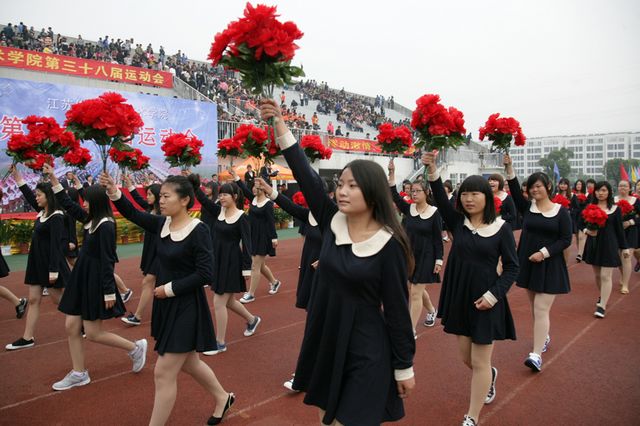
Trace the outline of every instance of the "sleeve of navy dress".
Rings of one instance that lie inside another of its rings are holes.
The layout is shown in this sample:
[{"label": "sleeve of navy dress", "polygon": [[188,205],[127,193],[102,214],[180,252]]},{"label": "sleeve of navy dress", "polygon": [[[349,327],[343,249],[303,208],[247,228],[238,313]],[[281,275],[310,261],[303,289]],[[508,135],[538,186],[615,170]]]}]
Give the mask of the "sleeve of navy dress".
[{"label": "sleeve of navy dress", "polygon": [[50,241],[49,248],[50,252],[48,270],[50,272],[60,272],[58,267],[62,264],[64,256],[64,248],[68,243],[68,236],[64,235],[66,234],[65,219],[63,214],[54,214],[48,220],[50,226],[49,230],[50,234]]},{"label": "sleeve of navy dress", "polygon": [[411,324],[408,303],[408,288],[406,284],[408,279],[407,266],[407,261],[401,246],[393,237],[384,249],[386,253],[384,255],[385,265],[382,269],[383,273],[381,289],[381,297],[386,325],[389,335],[392,351],[392,367],[397,370],[406,369],[412,367],[415,350],[415,340],[412,335],[412,327],[406,325]]},{"label": "sleeve of navy dress", "polygon": [[447,197],[441,178],[439,177],[434,181],[430,182],[430,184],[437,208],[446,224],[449,229],[453,232],[456,227],[462,220],[463,215],[454,208]]},{"label": "sleeve of navy dress", "polygon": [[166,219],[164,216],[160,216],[140,211],[134,208],[130,201],[120,193],[120,197],[116,200],[112,200],[119,212],[127,219],[135,224],[152,233],[160,233],[160,229]]},{"label": "sleeve of navy dress", "polygon": [[253,200],[254,196],[252,190],[248,188],[244,182],[239,179],[234,182],[238,185],[238,186],[243,192],[245,196],[250,202]]},{"label": "sleeve of navy dress", "polygon": [[268,201],[266,207],[265,211],[268,223],[268,227],[269,237],[273,240],[278,239],[277,232],[275,226],[274,206],[274,202]]},{"label": "sleeve of navy dress", "polygon": [[133,199],[143,210],[148,211],[150,207],[149,203],[141,196],[138,190],[135,187],[129,190],[129,192]]},{"label": "sleeve of navy dress", "polygon": [[57,200],[67,213],[76,220],[82,223],[85,223],[88,217],[88,213],[77,203],[72,200],[64,190],[61,190],[57,192],[54,190],[55,195]]},{"label": "sleeve of navy dress", "polygon": [[393,201],[402,214],[407,215],[409,214],[410,206],[410,204],[405,201],[398,193],[395,185],[390,185],[389,189],[391,193]]},{"label": "sleeve of navy dress", "polygon": [[[502,203],[500,215],[502,219],[506,221],[511,227],[513,229],[516,224],[516,207],[513,199],[511,195],[508,195]],[[519,188],[516,192],[520,192]]]},{"label": "sleeve of navy dress", "polygon": [[98,234],[97,237],[99,242],[100,254],[100,280],[103,287],[103,291],[105,295],[116,293],[116,286],[114,274],[114,265],[116,261],[116,246],[115,223],[109,221],[101,224],[94,232]]},{"label": "sleeve of navy dress", "polygon": [[626,239],[622,222],[622,217],[620,208],[616,208],[614,215],[614,219],[612,223],[618,241],[618,245],[619,249],[627,249],[628,245]]},{"label": "sleeve of navy dress", "polygon": [[[302,149],[297,142],[295,144],[282,150],[283,155],[292,171],[295,178],[298,182],[313,215],[318,222],[321,232],[329,228],[331,219],[338,210],[337,205],[333,203],[325,191],[324,186],[320,177],[312,168]],[[278,138],[289,137],[293,138],[290,132]]]},{"label": "sleeve of navy dress", "polygon": [[25,183],[21,185],[20,184],[19,188],[23,195],[25,199],[29,204],[36,212],[40,212],[43,208],[39,207],[36,201],[35,196],[33,192],[29,186]]},{"label": "sleeve of navy dress", "polygon": [[500,253],[502,261],[503,272],[497,279],[495,283],[489,289],[496,299],[501,300],[504,298],[518,275],[519,269],[519,263],[517,255],[515,240],[512,232],[508,225],[509,224],[504,224],[501,231],[500,248]]},{"label": "sleeve of navy dress", "polygon": [[172,290],[176,296],[178,296],[192,292],[206,283],[212,283],[213,277],[211,262],[213,255],[212,241],[207,232],[194,232],[194,253],[192,253],[195,265],[195,270],[188,275],[172,281]]},{"label": "sleeve of navy dress", "polygon": [[569,212],[563,206],[558,213],[559,217],[559,221],[558,226],[559,226],[558,233],[559,238],[552,244],[546,247],[547,250],[550,256],[561,254],[563,250],[571,246],[573,234],[572,233],[572,224]]},{"label": "sleeve of navy dress", "polygon": [[242,246],[242,271],[250,271],[252,267],[251,248],[251,230],[248,218],[245,214],[239,219],[240,227],[240,231]]},{"label": "sleeve of navy dress", "polygon": [[78,243],[77,238],[76,224],[76,220],[71,214],[67,213],[65,216],[65,226],[68,239],[68,243],[73,243],[77,247]]},{"label": "sleeve of navy dress", "polygon": [[[507,181],[512,195],[511,196],[513,200],[515,207],[523,216],[530,207],[530,201],[526,200],[522,194],[520,187],[520,184],[517,177],[515,177]],[[502,218],[506,221],[503,215],[501,214]]]},{"label": "sleeve of navy dress", "polygon": [[207,197],[203,191],[199,188],[195,188],[195,192],[196,198],[201,205],[202,208],[206,210],[209,214],[213,216],[216,221],[222,207],[217,203]]},{"label": "sleeve of navy dress", "polygon": [[275,203],[281,208],[295,218],[303,222],[307,223],[309,213],[309,209],[296,204],[289,198],[282,194],[278,194],[277,198],[275,199]]},{"label": "sleeve of navy dress", "polygon": [[440,260],[444,259],[444,246],[443,239],[438,236],[442,236],[443,226],[443,221],[438,209],[434,214],[433,227],[432,235],[433,235],[435,259]]}]

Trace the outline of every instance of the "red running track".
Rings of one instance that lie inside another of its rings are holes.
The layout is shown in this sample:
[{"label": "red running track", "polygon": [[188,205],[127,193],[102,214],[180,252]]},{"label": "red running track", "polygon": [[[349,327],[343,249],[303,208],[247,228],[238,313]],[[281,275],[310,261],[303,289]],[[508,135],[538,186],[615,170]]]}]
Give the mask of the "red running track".
[{"label": "red running track", "polygon": [[[551,314],[551,347],[544,357],[543,373],[534,374],[522,364],[531,347],[531,314],[525,291],[514,286],[509,295],[518,335],[518,341],[497,342],[494,352],[494,363],[499,369],[496,400],[482,411],[481,425],[639,425],[640,421],[640,299],[638,287],[640,274],[633,273],[629,295],[621,295],[617,288],[618,273],[614,273],[614,289],[605,320],[593,318],[594,304],[598,296],[590,266],[570,264],[572,293],[557,298]],[[148,423],[153,403],[153,371],[156,355],[150,351],[145,368],[138,374],[130,373],[131,363],[125,352],[89,342],[85,343],[86,361],[92,380],[91,385],[62,392],[52,392],[51,386],[71,369],[64,328],[64,316],[56,310],[50,300],[44,298],[34,348],[13,352],[0,351],[0,425],[143,425]],[[302,403],[302,395],[289,393],[281,386],[294,369],[304,327],[305,313],[294,306],[301,239],[282,241],[277,256],[267,262],[284,284],[279,294],[271,297],[263,280],[255,301],[247,307],[264,319],[255,335],[248,338],[242,336],[244,325],[239,317],[230,314],[227,352],[213,357],[202,357],[214,370],[227,390],[237,393],[237,401],[223,423],[229,425],[319,425],[317,410]],[[468,405],[470,373],[459,360],[455,337],[445,334],[439,324],[432,328],[419,327],[415,363],[417,387],[406,403],[407,415],[399,425],[459,425]],[[189,377],[181,374],[176,404],[169,425],[203,425],[213,410],[212,399]],[[0,302],[0,342],[4,345],[21,336],[25,321],[15,319],[13,309],[7,302]],[[136,292],[128,308],[135,309],[140,291],[139,259],[130,257],[117,265],[117,271]],[[142,326],[130,328],[118,320],[107,321],[104,327],[130,339],[149,338],[148,316]],[[26,295],[23,272],[16,272],[1,282],[19,295]],[[432,286],[429,293],[437,301],[439,286]]]}]

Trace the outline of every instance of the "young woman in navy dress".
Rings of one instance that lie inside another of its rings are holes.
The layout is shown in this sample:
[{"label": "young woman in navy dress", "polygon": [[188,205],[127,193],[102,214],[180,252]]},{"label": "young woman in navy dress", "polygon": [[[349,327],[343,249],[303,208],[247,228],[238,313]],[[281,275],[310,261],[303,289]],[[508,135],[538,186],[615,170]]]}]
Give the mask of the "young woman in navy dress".
[{"label": "young woman in navy dress", "polygon": [[508,223],[512,230],[517,229],[517,214],[512,197],[504,189],[505,181],[503,175],[496,173],[489,176],[488,181],[491,187],[493,194],[500,199],[502,203],[499,216],[503,220]]},{"label": "young woman in navy dress", "polygon": [[[640,216],[640,200],[632,195],[630,182],[626,180],[620,180],[618,184],[618,195],[613,199],[616,203],[621,199],[627,201],[634,209],[634,217],[623,221],[623,228],[628,248],[633,252],[637,250],[639,246],[638,224]],[[620,294],[629,294],[629,283],[632,271],[632,261],[631,256],[624,257],[621,253],[621,265],[619,269],[621,274],[620,283]]]},{"label": "young woman in navy dress", "polygon": [[[0,286],[0,297],[10,302],[15,308],[16,312],[16,316],[18,319],[22,318],[26,310],[28,302],[26,298],[19,298],[12,292],[4,286]],[[10,272],[9,266],[7,264],[1,252],[0,255],[0,279],[8,276]],[[0,190],[0,200],[2,200],[3,194],[1,187]]]},{"label": "young woman in navy dress", "polygon": [[444,250],[442,235],[442,219],[436,207],[428,204],[428,188],[424,182],[415,182],[411,185],[410,192],[413,203],[406,202],[398,193],[395,184],[395,166],[392,157],[388,166],[389,175],[388,180],[393,201],[404,217],[403,225],[411,243],[415,265],[413,273],[409,278],[410,304],[411,317],[414,333],[422,311],[423,301],[426,297],[427,316],[423,324],[430,327],[435,325],[437,310],[433,304],[427,291],[426,284],[440,283],[440,272],[442,267]]},{"label": "young woman in navy dress", "polygon": [[[569,202],[569,207],[565,209],[567,209],[571,222],[571,229],[573,235],[574,229],[576,229],[576,225],[573,224],[573,219],[571,207],[571,203],[573,196],[571,189],[570,181],[566,178],[561,178],[556,185],[556,189],[552,196],[561,195],[565,197]],[[571,256],[571,248],[570,246],[564,249],[563,253],[565,260],[565,262],[567,265]],[[511,197],[515,200],[514,196]]]},{"label": "young woman in navy dress", "polygon": [[[140,267],[143,274],[142,287],[140,298],[136,310],[121,319],[124,323],[134,326],[140,325],[144,314],[148,305],[153,299],[153,290],[155,286],[156,278],[156,235],[150,232],[146,231],[144,236]],[[159,198],[161,184],[152,184],[145,188],[146,195],[146,199],[141,196],[129,176],[125,175],[123,179],[126,187],[135,203],[145,211],[152,214],[160,215]]]},{"label": "young woman in navy dress", "polygon": [[542,353],[545,352],[550,341],[549,334],[550,323],[549,314],[556,295],[570,293],[570,282],[564,254],[564,250],[571,245],[572,235],[572,227],[569,212],[559,204],[551,202],[552,185],[550,180],[546,174],[537,172],[530,175],[527,181],[529,200],[524,199],[520,191],[520,185],[513,168],[510,156],[505,153],[504,158],[505,170],[516,207],[523,215],[523,226],[518,249],[518,253],[520,269],[516,285],[527,290],[533,316],[533,347],[524,364],[536,372],[542,371]]},{"label": "young woman in navy dress", "polygon": [[356,160],[349,163],[341,172],[336,192],[337,206],[326,193],[320,177],[311,167],[303,151],[283,122],[280,110],[273,100],[261,100],[261,115],[263,120],[275,119],[276,139],[307,201],[322,234],[322,245],[308,309],[307,320],[293,385],[294,389],[306,392],[304,403],[320,407],[322,424],[377,425],[386,421],[397,421],[404,416],[402,399],[407,397],[415,385],[412,368],[415,345],[408,306],[407,280],[413,261],[408,239],[397,218],[383,169],[373,161]]},{"label": "young woman in navy dress", "polygon": [[200,188],[200,178],[196,175],[190,175],[189,179],[195,191],[195,196],[201,204],[202,210],[216,220],[213,224],[213,277],[211,288],[214,293],[213,300],[216,323],[216,349],[209,351],[205,351],[204,355],[214,355],[227,351],[226,338],[226,332],[228,321],[228,309],[243,318],[247,323],[244,334],[248,337],[254,334],[261,321],[260,317],[252,314],[233,295],[246,291],[245,277],[251,276],[251,238],[249,221],[243,210],[244,200],[242,193],[238,186],[233,183],[226,183],[219,188],[218,197],[218,203],[208,198]]},{"label": "young woman in navy dress", "polygon": [[[202,190],[206,198],[214,202],[218,202],[218,197],[219,187],[218,183],[213,181],[209,181],[204,185]],[[211,232],[212,240],[213,242],[214,234],[214,226],[218,216],[213,216],[205,209],[201,209],[201,215],[200,220],[204,223],[209,227]]]},{"label": "young woman in navy dress", "polygon": [[57,199],[67,212],[84,225],[84,233],[83,244],[76,263],[69,277],[65,291],[58,307],[60,311],[66,314],[65,325],[68,337],[69,349],[73,368],[62,380],[53,384],[53,389],[59,391],[88,384],[90,379],[85,363],[82,332],[83,327],[88,340],[105,345],[126,350],[133,363],[132,372],[139,372],[144,366],[146,359],[147,340],[143,339],[134,342],[103,329],[103,320],[121,316],[124,312],[124,304],[116,287],[114,275],[114,267],[116,260],[115,222],[109,201],[104,188],[96,185],[86,188],[83,192],[84,203],[87,211],[71,200],[56,177],[51,166],[45,164],[43,171],[49,175]]},{"label": "young woman in navy dress", "polygon": [[[587,190],[585,182],[579,178],[574,184],[572,194],[571,203],[570,205],[573,228],[573,232],[576,238],[576,244],[578,251],[576,256],[576,260],[579,264],[582,260],[582,255],[584,248],[584,243],[586,240],[586,236],[582,231],[583,226],[581,213],[588,203],[586,200],[587,194]],[[581,201],[582,196],[584,196],[584,201]]]},{"label": "young woman in navy dress", "polygon": [[608,217],[604,228],[596,230],[590,230],[586,228],[582,231],[587,235],[583,257],[585,263],[592,265],[597,287],[600,293],[594,316],[598,318],[604,318],[608,301],[612,290],[612,275],[614,269],[621,266],[621,257],[629,257],[630,254],[624,232],[620,210],[615,204],[611,186],[607,181],[596,182],[591,204],[596,205],[607,213]]},{"label": "young woman in navy dress", "polygon": [[[441,214],[453,233],[453,243],[447,262],[440,296],[438,317],[441,317],[445,332],[457,335],[459,348],[463,361],[472,371],[470,402],[467,413],[464,417],[463,426],[473,426],[477,424],[483,404],[491,403],[496,396],[495,384],[498,370],[491,363],[494,340],[516,339],[515,328],[506,295],[518,274],[518,261],[513,233],[508,223],[496,215],[493,199],[493,192],[488,182],[480,176],[470,176],[464,180],[458,191],[455,210],[450,204],[437,171],[434,153],[424,153],[422,159],[429,172],[429,179],[436,203]],[[502,262],[502,273],[498,274],[497,269],[500,258]]]},{"label": "young woman in navy dress", "polygon": [[21,338],[5,346],[7,350],[16,350],[35,346],[35,330],[39,317],[43,287],[48,289],[53,303],[57,306],[60,300],[70,270],[64,255],[64,250],[68,243],[68,238],[65,223],[64,212],[60,208],[51,188],[51,184],[42,182],[37,184],[35,192],[31,190],[22,177],[16,166],[12,165],[10,169],[14,179],[26,200],[38,214],[36,219],[29,250],[25,275],[25,284],[29,286],[28,307],[24,332]]},{"label": "young woman in navy dress", "polygon": [[276,233],[273,202],[267,198],[263,190],[255,187],[251,190],[243,183],[232,168],[230,172],[235,182],[243,192],[245,196],[250,202],[248,217],[251,228],[251,245],[252,267],[249,291],[244,294],[240,300],[241,303],[249,303],[254,301],[256,292],[262,275],[267,279],[270,284],[269,294],[275,294],[280,290],[281,282],[275,278],[272,272],[266,263],[266,256],[275,256],[278,242]]},{"label": "young woman in navy dress", "polygon": [[159,203],[162,216],[136,210],[107,174],[101,174],[100,183],[106,187],[110,198],[123,216],[156,236],[157,275],[152,313],[151,332],[156,341],[155,347],[158,357],[154,372],[155,389],[154,406],[149,424],[153,426],[164,425],[171,414],[176,398],[178,373],[183,371],[190,375],[215,398],[216,407],[207,424],[218,424],[235,399],[234,394],[226,392],[209,366],[200,359],[197,353],[216,349],[215,336],[209,308],[203,285],[212,283],[212,249],[209,230],[200,220],[191,218],[188,211],[194,204],[195,197],[192,185],[185,176],[171,176],[162,184]]}]

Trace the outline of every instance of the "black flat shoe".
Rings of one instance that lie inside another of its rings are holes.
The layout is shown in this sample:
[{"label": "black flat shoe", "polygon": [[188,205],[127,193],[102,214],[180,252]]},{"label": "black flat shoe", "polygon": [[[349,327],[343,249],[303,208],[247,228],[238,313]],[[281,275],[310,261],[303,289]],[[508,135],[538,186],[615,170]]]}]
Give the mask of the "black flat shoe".
[{"label": "black flat shoe", "polygon": [[208,419],[207,424],[208,425],[217,425],[221,423],[227,410],[234,404],[235,400],[235,396],[233,393],[229,393],[229,395],[222,414],[221,417],[218,417],[212,416]]}]

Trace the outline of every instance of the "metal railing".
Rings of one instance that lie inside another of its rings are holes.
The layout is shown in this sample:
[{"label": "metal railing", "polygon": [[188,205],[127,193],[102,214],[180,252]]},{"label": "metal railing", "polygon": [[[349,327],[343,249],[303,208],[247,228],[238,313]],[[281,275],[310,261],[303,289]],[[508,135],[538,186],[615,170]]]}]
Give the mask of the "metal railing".
[{"label": "metal railing", "polygon": [[209,98],[178,77],[174,75],[173,82],[174,90],[179,93],[182,98],[187,99],[205,102],[215,103]]}]

